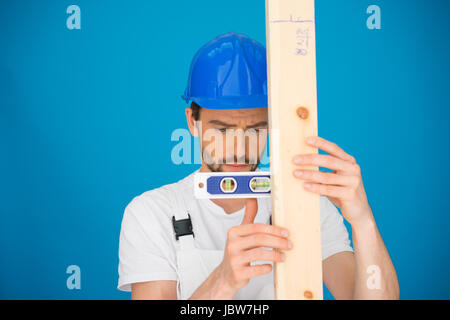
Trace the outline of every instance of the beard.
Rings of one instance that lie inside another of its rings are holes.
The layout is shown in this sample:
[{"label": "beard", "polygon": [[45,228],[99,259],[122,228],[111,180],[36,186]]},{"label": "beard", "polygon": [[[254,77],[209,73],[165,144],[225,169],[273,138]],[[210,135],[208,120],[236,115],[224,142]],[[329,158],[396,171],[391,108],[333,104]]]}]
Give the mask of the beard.
[{"label": "beard", "polygon": [[250,158],[244,157],[237,158],[235,155],[233,158],[226,159],[222,159],[221,163],[215,163],[212,161],[213,157],[208,153],[205,152],[205,148],[202,148],[202,155],[206,155],[208,159],[204,161],[206,165],[211,172],[225,172],[223,166],[228,163],[229,164],[233,163],[236,164],[244,164],[249,165],[251,166],[249,170],[250,171],[255,171],[260,163],[260,159],[259,156],[256,162],[257,163],[251,163],[249,159]]}]

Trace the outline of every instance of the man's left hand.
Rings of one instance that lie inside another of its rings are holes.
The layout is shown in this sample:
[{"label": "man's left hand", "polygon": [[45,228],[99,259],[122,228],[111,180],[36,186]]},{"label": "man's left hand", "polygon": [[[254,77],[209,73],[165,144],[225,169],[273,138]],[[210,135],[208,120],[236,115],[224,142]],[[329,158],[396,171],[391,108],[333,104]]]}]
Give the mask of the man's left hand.
[{"label": "man's left hand", "polygon": [[324,150],[329,155],[317,154],[304,154],[295,156],[293,159],[294,164],[298,166],[318,166],[328,168],[334,170],[331,172],[326,172],[302,169],[298,169],[294,170],[294,176],[299,179],[306,180],[304,186],[306,190],[326,196],[340,209],[344,217],[352,226],[368,219],[372,219],[372,214],[363,185],[360,166],[356,162],[355,158],[347,153],[335,144],[320,137],[310,137],[305,141],[310,146]]}]

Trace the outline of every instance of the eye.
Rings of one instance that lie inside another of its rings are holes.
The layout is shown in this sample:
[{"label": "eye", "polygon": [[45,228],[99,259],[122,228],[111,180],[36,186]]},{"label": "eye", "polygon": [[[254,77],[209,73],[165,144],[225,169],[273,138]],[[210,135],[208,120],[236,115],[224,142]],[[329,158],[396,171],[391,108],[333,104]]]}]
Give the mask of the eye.
[{"label": "eye", "polygon": [[221,133],[225,133],[227,129],[228,128],[217,128],[216,130],[220,131]]}]

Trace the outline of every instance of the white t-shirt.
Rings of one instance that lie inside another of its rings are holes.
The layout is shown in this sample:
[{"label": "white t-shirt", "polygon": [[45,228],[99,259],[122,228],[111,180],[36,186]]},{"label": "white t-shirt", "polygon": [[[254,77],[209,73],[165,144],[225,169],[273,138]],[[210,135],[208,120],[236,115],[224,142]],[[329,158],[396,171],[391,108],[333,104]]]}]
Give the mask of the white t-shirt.
[{"label": "white t-shirt", "polygon": [[[194,198],[193,181],[194,172],[178,182],[145,192],[132,200],[125,209],[120,233],[119,256],[119,271],[118,290],[131,291],[131,283],[159,280],[177,280],[176,241],[172,223],[173,210],[171,205],[174,201],[172,192],[182,195],[187,206],[191,218],[197,249],[224,250],[229,228],[241,224],[245,211],[245,207],[236,212],[229,214],[209,199],[198,199]],[[343,223],[343,219],[336,208],[326,196],[320,196],[321,235],[322,239],[322,260],[342,251],[353,251],[349,239],[348,233]],[[258,211],[254,222],[269,224],[271,213],[271,198],[258,198]]]}]

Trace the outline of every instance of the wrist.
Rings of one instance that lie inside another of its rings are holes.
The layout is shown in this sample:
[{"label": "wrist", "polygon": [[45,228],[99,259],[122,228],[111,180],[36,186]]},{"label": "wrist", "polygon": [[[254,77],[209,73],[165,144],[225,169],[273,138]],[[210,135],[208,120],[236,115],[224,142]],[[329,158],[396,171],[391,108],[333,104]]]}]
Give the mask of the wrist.
[{"label": "wrist", "polygon": [[222,300],[231,299],[234,297],[238,290],[233,287],[228,280],[224,277],[221,269],[220,266],[215,270],[214,282],[215,286],[214,285],[214,290],[211,291],[211,295],[212,295],[211,299],[216,300]]},{"label": "wrist", "polygon": [[229,283],[227,283],[222,275],[221,265],[219,265],[199,287],[192,295],[189,299],[192,300],[228,300],[233,298],[237,291],[232,288]]},{"label": "wrist", "polygon": [[370,208],[365,210],[363,211],[365,212],[361,212],[360,217],[349,222],[353,230],[366,230],[373,229],[376,225],[374,217]]}]

